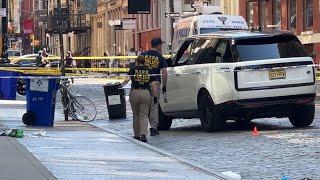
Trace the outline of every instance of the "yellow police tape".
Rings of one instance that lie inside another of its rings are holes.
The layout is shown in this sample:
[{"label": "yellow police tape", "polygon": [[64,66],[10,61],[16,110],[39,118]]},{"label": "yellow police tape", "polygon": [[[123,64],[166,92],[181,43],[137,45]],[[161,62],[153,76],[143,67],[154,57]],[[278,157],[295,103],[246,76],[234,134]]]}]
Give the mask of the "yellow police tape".
[{"label": "yellow police tape", "polygon": [[7,71],[18,72],[23,74],[24,75],[44,75],[57,76],[61,75],[61,73],[59,69],[47,69],[31,68],[28,69],[24,68],[20,69],[16,68],[8,67],[9,68],[5,67],[7,68],[0,68],[0,70]]},{"label": "yellow police tape", "polygon": [[[20,72],[24,74],[35,74],[33,73],[42,74],[48,74],[46,73],[53,74],[61,74],[60,71],[60,69],[56,68],[52,68],[34,67],[0,67],[0,70],[9,71]],[[75,71],[96,72],[102,72],[119,73],[125,73],[129,71],[129,68],[65,68],[66,71]]]},{"label": "yellow police tape", "polygon": [[[52,68],[34,67],[0,67],[0,70],[9,71],[18,72],[29,75],[61,75],[60,69],[56,68]],[[77,74],[77,71],[94,72],[100,72],[119,73],[127,73],[129,70],[129,68],[66,68],[67,71],[72,71],[67,73]],[[319,81],[320,79],[320,72],[317,72],[316,75],[316,80]]]},{"label": "yellow police tape", "polygon": [[[71,57],[75,60],[93,60],[91,61],[98,60],[122,60],[135,59],[139,56],[101,56],[85,56],[81,57]],[[33,60],[36,58],[34,57],[27,57],[29,58],[21,57],[17,57],[19,58],[13,57],[15,58],[9,58],[10,61],[17,61],[21,59],[26,60]],[[61,58],[62,57],[54,56],[52,57],[45,57],[46,60],[60,60]],[[170,55],[164,55],[165,58],[169,58],[172,56]]]},{"label": "yellow police tape", "polygon": [[82,71],[97,72],[111,72],[115,73],[113,72],[125,73],[129,71],[129,68],[66,68],[66,70],[73,71]]}]

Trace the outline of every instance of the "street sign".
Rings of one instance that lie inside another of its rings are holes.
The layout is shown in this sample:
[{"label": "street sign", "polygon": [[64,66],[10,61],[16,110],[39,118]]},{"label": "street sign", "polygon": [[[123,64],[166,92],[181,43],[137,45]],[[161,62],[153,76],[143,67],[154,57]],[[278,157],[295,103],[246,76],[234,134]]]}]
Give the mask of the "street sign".
[{"label": "street sign", "polygon": [[35,12],[37,17],[38,16],[47,16],[48,15],[48,11],[46,9],[44,10],[36,10]]},{"label": "street sign", "polygon": [[121,20],[119,18],[118,20],[114,20],[114,25],[117,26],[121,25]]},{"label": "street sign", "polygon": [[122,28],[127,30],[131,30],[136,28],[136,19],[128,19],[124,18],[122,21],[122,25],[123,27]]},{"label": "street sign", "polygon": [[180,13],[165,13],[165,18],[179,18],[180,17]]}]

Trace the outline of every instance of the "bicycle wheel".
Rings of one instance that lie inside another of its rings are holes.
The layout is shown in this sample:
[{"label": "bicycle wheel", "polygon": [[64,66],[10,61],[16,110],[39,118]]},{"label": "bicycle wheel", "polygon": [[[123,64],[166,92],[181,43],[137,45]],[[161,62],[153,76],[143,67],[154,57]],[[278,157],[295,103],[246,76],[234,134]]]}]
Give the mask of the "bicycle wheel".
[{"label": "bicycle wheel", "polygon": [[65,116],[65,121],[68,121],[69,118],[68,117],[70,116],[75,119],[70,113],[69,108],[70,101],[68,95],[66,99],[63,98],[63,91],[61,91],[61,100],[63,108],[64,118]]},{"label": "bicycle wheel", "polygon": [[85,122],[89,122],[94,120],[97,114],[97,111],[95,106],[93,102],[87,98],[83,96],[73,96],[75,97],[71,97],[70,102],[69,108],[71,116],[80,121]]}]

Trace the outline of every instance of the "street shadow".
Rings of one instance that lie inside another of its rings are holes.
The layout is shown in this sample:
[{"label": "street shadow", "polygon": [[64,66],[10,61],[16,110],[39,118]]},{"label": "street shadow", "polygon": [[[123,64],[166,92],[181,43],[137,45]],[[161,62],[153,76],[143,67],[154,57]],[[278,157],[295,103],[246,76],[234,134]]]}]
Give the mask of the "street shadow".
[{"label": "street shadow", "polygon": [[[269,131],[290,130],[302,130],[315,129],[319,129],[319,127],[313,126],[306,127],[304,128],[297,128],[292,126],[289,122],[285,122],[282,120],[277,120],[273,119],[270,121],[267,120],[262,122],[260,119],[256,119],[258,120],[254,120],[249,123],[240,123],[233,121],[227,121],[227,126],[225,130],[220,132],[245,132],[252,131],[254,127],[256,127],[261,131]],[[195,125],[176,127],[172,128],[168,131],[177,132],[183,131],[186,132],[204,132],[202,129],[200,122],[199,121],[199,125]]]}]

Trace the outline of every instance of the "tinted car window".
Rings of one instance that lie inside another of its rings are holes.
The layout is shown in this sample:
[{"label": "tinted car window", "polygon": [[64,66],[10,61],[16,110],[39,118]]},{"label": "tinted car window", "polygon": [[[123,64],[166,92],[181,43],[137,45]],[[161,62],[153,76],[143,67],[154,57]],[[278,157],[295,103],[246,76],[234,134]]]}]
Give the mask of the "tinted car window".
[{"label": "tinted car window", "polygon": [[292,36],[280,36],[276,37],[264,37],[247,39],[237,40],[236,43],[236,49],[238,53],[240,61],[250,61],[257,60],[272,59],[283,58],[300,57],[304,57],[308,56],[303,46],[296,37]]},{"label": "tinted car window", "polygon": [[213,63],[215,63],[215,54],[217,42],[217,39],[210,39],[212,40],[208,40],[203,44],[202,45],[199,52],[198,56],[195,61],[196,64]]},{"label": "tinted car window", "polygon": [[194,40],[192,39],[185,41],[181,46],[177,53],[177,54],[174,59],[174,66],[184,65],[187,64],[188,60],[190,60],[191,47]]},{"label": "tinted car window", "polygon": [[204,52],[207,45],[209,44],[210,40],[211,39],[199,39],[193,43],[191,54],[191,59],[190,64],[194,64],[201,54],[203,55],[203,51]]},{"label": "tinted car window", "polygon": [[232,54],[229,40],[225,39],[224,39],[220,40],[220,41],[216,51],[216,54],[215,59],[216,57],[216,63],[228,63],[233,62]]}]

